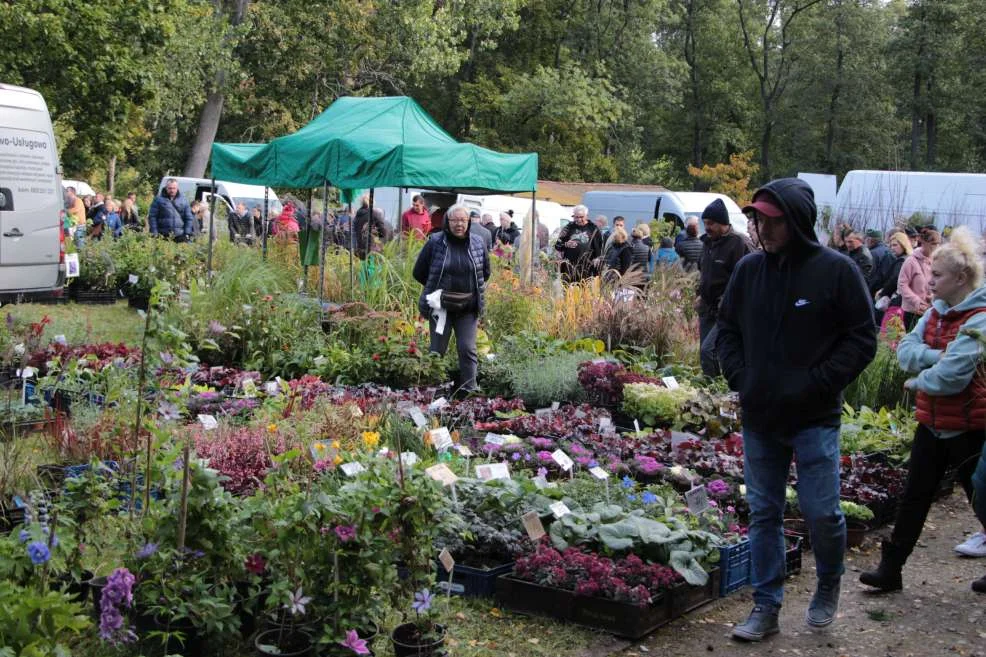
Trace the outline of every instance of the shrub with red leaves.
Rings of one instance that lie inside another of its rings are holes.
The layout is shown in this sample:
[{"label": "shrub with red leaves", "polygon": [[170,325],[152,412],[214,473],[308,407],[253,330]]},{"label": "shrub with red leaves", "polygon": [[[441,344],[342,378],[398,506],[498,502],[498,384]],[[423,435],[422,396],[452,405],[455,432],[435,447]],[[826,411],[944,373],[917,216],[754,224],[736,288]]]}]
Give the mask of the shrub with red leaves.
[{"label": "shrub with red leaves", "polygon": [[264,429],[255,427],[242,427],[234,428],[222,426],[215,430],[207,432],[203,430],[197,431],[194,436],[195,451],[198,455],[209,460],[209,465],[225,477],[222,486],[235,495],[249,495],[261,484],[272,464],[270,454],[280,454],[287,450],[284,439]]}]

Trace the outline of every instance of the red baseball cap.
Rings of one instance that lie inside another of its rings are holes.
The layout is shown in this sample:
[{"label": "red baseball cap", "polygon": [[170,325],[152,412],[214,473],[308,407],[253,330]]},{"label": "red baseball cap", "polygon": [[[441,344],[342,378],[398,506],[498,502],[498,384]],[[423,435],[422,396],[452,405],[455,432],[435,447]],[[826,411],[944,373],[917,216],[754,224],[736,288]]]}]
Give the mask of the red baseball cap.
[{"label": "red baseball cap", "polygon": [[777,205],[769,194],[765,193],[760,193],[754,196],[754,201],[741,209],[744,213],[755,211],[772,218],[778,218],[784,216],[784,211]]}]

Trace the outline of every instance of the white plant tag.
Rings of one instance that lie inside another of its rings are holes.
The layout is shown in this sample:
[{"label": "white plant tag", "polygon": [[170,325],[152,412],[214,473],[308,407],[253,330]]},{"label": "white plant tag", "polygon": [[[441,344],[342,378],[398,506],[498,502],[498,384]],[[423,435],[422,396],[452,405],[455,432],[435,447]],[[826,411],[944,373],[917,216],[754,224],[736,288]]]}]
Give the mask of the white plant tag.
[{"label": "white plant tag", "polygon": [[458,481],[458,477],[445,463],[440,463],[425,469],[425,473],[434,480],[439,482],[448,487]]},{"label": "white plant tag", "polygon": [[348,463],[344,463],[339,467],[347,476],[351,477],[355,476],[361,472],[365,471],[364,467],[361,463],[357,462],[350,462]]},{"label": "white plant tag", "polygon": [[535,409],[535,417],[541,419],[550,417],[552,413],[552,409],[548,408]]},{"label": "white plant tag", "polygon": [[462,457],[467,458],[471,458],[473,455],[473,453],[469,447],[465,445],[455,445],[455,448]]},{"label": "white plant tag", "polygon": [[139,282],[139,278],[137,275],[131,274],[128,277],[128,283],[131,285],[135,285]]},{"label": "white plant tag", "polygon": [[444,427],[440,427],[440,428],[432,430],[429,433],[433,447],[438,451],[443,451],[449,449],[454,444],[448,428]]},{"label": "white plant tag", "polygon": [[699,485],[684,493],[690,514],[697,515],[705,511],[709,507],[706,489],[703,485]]},{"label": "white plant tag", "polygon": [[552,504],[548,507],[557,520],[568,514],[572,512],[570,510],[567,506],[563,501],[558,501]]},{"label": "white plant tag", "polygon": [[504,463],[494,463],[490,464],[485,464],[477,465],[475,468],[477,478],[484,481],[489,481],[499,479],[510,479],[510,474],[508,465]]},{"label": "white plant tag", "polygon": [[560,402],[556,401],[553,401],[551,405],[551,410],[553,411],[557,411],[560,407]]},{"label": "white plant tag", "polygon": [[562,449],[556,449],[551,455],[553,460],[566,472],[572,469],[574,462]]},{"label": "white plant tag", "polygon": [[526,530],[531,541],[536,542],[542,537],[546,535],[546,532],[538,514],[536,511],[530,511],[522,515],[522,523]]},{"label": "white plant tag", "polygon": [[672,390],[676,389],[680,387],[675,377],[671,376],[666,377],[662,377],[662,381],[667,388]]},{"label": "white plant tag", "polygon": [[635,432],[638,433],[640,432],[640,428],[639,423],[637,419],[634,419],[634,424]]},{"label": "white plant tag", "polygon": [[503,446],[505,443],[505,437],[501,435],[493,433],[487,433],[487,434],[484,440],[485,443],[499,446]]},{"label": "white plant tag", "polygon": [[429,404],[428,408],[429,412],[434,412],[438,411],[447,406],[448,406],[448,402],[446,398],[440,397]]},{"label": "white plant tag", "polygon": [[218,427],[218,423],[216,419],[213,415],[199,414],[198,419],[201,424],[205,430],[213,430]]},{"label": "white plant tag", "polygon": [[277,381],[269,381],[264,384],[264,388],[267,395],[272,396],[278,394],[279,390],[279,385]]},{"label": "white plant tag", "polygon": [[535,476],[532,480],[538,490],[541,490],[549,487],[549,483],[545,477],[540,475],[539,476]]},{"label": "white plant tag", "polygon": [[443,548],[439,555],[439,560],[446,572],[451,573],[453,570],[455,564],[455,560],[447,548]]},{"label": "white plant tag", "polygon": [[418,455],[414,452],[407,451],[409,452],[402,452],[400,456],[401,462],[404,465],[410,467],[415,465],[418,461]]},{"label": "white plant tag", "polygon": [[424,415],[419,408],[415,406],[410,408],[408,412],[410,417],[415,424],[417,428],[421,429],[427,426],[428,422]]},{"label": "white plant tag", "polygon": [[590,474],[599,480],[607,480],[610,476],[609,472],[598,466],[589,469]]}]

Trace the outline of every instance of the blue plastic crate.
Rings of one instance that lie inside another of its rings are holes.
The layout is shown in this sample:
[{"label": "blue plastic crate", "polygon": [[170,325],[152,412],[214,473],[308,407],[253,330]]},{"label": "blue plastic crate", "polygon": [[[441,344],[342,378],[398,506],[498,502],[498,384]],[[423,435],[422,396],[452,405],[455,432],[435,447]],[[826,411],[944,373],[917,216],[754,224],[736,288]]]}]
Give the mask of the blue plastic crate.
[{"label": "blue plastic crate", "polygon": [[720,597],[723,597],[749,584],[751,572],[751,560],[750,543],[748,538],[744,538],[741,542],[731,545],[720,547],[720,556],[719,567],[721,572],[720,581]]}]

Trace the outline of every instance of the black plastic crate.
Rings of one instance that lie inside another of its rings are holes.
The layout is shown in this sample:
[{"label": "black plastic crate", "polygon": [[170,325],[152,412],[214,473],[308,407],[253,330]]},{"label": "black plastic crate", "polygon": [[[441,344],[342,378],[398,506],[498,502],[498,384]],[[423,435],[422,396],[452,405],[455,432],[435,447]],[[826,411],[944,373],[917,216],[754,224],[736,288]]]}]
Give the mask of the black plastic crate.
[{"label": "black plastic crate", "polygon": [[[491,597],[495,594],[497,578],[501,575],[511,573],[515,562],[510,562],[487,569],[482,569],[456,564],[453,569],[451,591],[452,595],[461,595],[465,597]],[[449,574],[439,562],[437,571],[438,585],[441,591],[446,592],[449,585]]]}]

